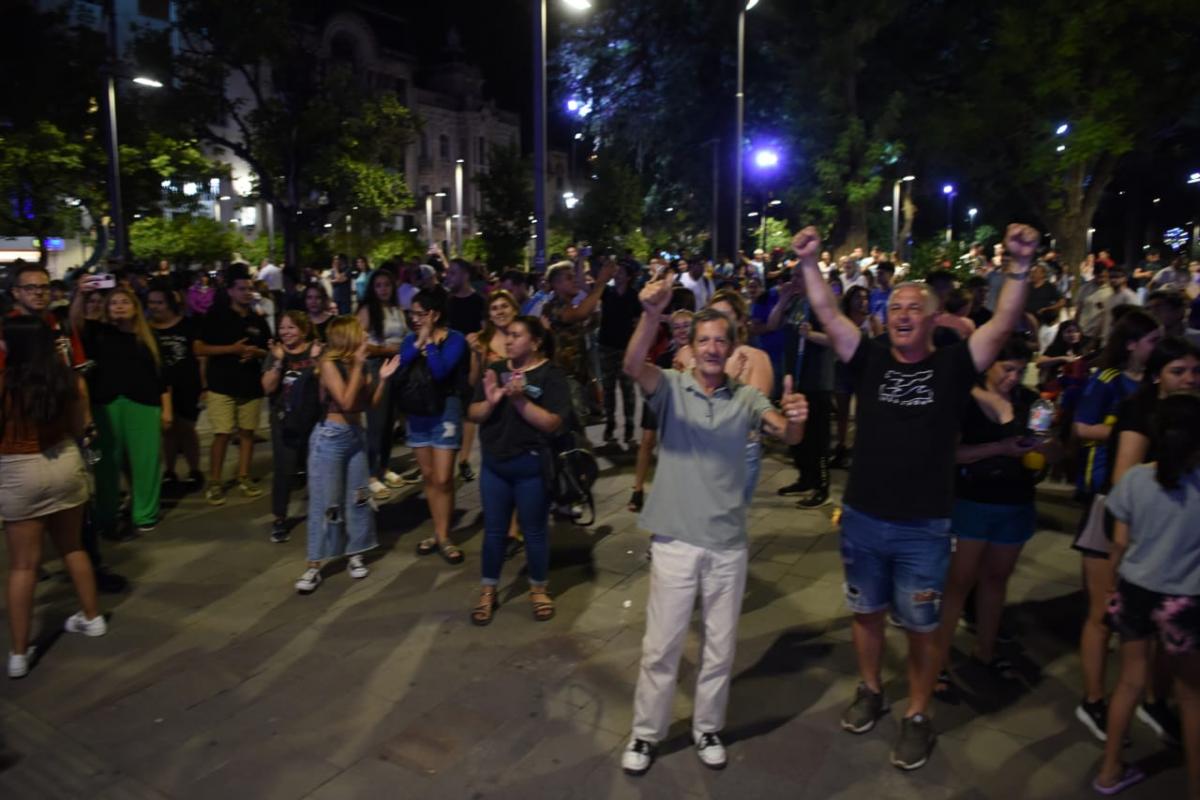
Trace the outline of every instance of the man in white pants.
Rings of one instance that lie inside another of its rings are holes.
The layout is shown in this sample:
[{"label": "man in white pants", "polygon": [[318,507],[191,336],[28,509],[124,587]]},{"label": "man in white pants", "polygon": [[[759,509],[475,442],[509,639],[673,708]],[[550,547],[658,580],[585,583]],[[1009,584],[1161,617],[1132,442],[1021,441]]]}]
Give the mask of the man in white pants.
[{"label": "man in white pants", "polygon": [[743,495],[747,470],[745,442],[749,431],[760,429],[793,445],[801,441],[808,410],[804,396],[793,393],[790,377],[786,378],[780,411],[760,391],[725,376],[725,363],[737,343],[736,327],[719,312],[707,308],[694,316],[690,338],[696,366],[687,372],[661,369],[645,361],[671,295],[671,286],[662,280],[649,283],[640,295],[644,311],[624,356],[624,370],[640,385],[659,422],[659,458],[654,485],[639,523],[653,534],[651,583],[641,665],[635,696],[632,736],[621,760],[626,773],[640,775],[650,768],[656,746],[668,729],[677,673],[697,590],[701,594],[704,642],[696,688],[693,736],[699,758],[708,767],[721,770],[726,764],[725,749],[717,735],[723,727],[747,567],[746,503]]}]

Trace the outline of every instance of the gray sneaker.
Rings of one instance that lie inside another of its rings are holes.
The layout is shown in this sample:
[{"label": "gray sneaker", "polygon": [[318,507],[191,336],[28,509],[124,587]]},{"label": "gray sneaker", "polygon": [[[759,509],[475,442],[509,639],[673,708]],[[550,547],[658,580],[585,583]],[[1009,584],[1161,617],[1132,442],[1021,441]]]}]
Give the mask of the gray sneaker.
[{"label": "gray sneaker", "polygon": [[888,712],[889,708],[882,692],[877,693],[870,690],[864,683],[860,683],[857,688],[855,698],[851,705],[844,711],[841,722],[843,729],[854,734],[862,734],[871,730],[878,719]]},{"label": "gray sneaker", "polygon": [[899,769],[914,770],[923,766],[927,761],[935,739],[932,721],[924,715],[916,714],[901,721],[900,731],[890,757],[891,763]]}]

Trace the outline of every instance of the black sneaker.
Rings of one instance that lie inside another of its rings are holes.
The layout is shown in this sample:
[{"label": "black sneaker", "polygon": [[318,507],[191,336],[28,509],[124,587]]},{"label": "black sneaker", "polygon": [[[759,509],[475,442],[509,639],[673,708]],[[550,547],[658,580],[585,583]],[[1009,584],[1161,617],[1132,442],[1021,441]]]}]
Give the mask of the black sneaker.
[{"label": "black sneaker", "polygon": [[824,489],[817,489],[810,495],[799,500],[796,505],[800,508],[813,509],[828,505],[830,502],[828,491]]},{"label": "black sneaker", "polygon": [[636,513],[641,511],[644,505],[644,490],[633,490],[629,501],[627,505],[628,510]]},{"label": "black sneaker", "polygon": [[459,465],[459,475],[464,482],[470,482],[474,480],[476,476],[474,471],[468,462],[461,462]]},{"label": "black sneaker", "polygon": [[624,435],[624,442],[627,446],[631,446],[637,443],[637,438],[634,429],[630,428],[625,430]]},{"label": "black sneaker", "polygon": [[162,486],[164,490],[173,490],[179,485],[179,479],[176,473],[172,471],[165,471],[162,476]]},{"label": "black sneaker", "polygon": [[617,441],[614,430],[610,428],[606,428],[603,433],[602,439],[604,444],[609,445],[613,445],[617,444]]},{"label": "black sneaker", "polygon": [[205,477],[203,473],[198,470],[195,470],[190,472],[186,480],[183,481],[183,487],[188,492],[192,492],[199,491],[205,484]]},{"label": "black sneaker", "polygon": [[1107,704],[1104,699],[1092,702],[1083,701],[1075,710],[1076,717],[1099,742],[1107,742],[1106,728],[1107,724]]},{"label": "black sneaker", "polygon": [[924,715],[917,714],[902,720],[899,734],[890,756],[891,763],[899,769],[914,770],[923,766],[927,761],[935,739],[932,721]]},{"label": "black sneaker", "polygon": [[277,544],[289,541],[290,537],[290,533],[285,520],[276,520],[273,524],[270,537],[270,541]]},{"label": "black sneaker", "polygon": [[1179,718],[1169,707],[1165,701],[1161,700],[1152,703],[1143,702],[1137,707],[1136,714],[1137,718],[1151,728],[1162,741],[1172,746],[1178,746],[1182,740],[1182,736]]},{"label": "black sneaker", "polygon": [[870,690],[864,683],[860,683],[856,690],[855,699],[843,713],[841,723],[843,729],[854,734],[864,734],[873,728],[877,720],[890,710],[882,692],[877,693]]},{"label": "black sneaker", "polygon": [[782,487],[777,490],[777,496],[794,496],[803,494],[807,492],[812,491],[812,487],[805,485],[802,481],[798,480],[795,482]]}]

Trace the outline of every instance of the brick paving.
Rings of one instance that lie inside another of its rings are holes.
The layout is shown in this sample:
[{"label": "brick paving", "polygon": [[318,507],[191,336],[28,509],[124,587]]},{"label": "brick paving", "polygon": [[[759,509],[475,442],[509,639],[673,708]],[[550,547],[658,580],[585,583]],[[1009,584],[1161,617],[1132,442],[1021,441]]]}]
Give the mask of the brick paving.
[{"label": "brick paving", "polygon": [[[719,773],[704,769],[687,746],[687,719],[699,648],[695,625],[685,654],[671,735],[649,775],[630,779],[618,770],[619,752],[628,733],[647,588],[646,536],[626,509],[633,454],[619,451],[604,454],[597,524],[591,531],[561,525],[552,530],[552,583],[559,615],[547,625],[532,621],[519,559],[507,565],[494,624],[478,629],[467,621],[477,584],[481,536],[477,484],[460,487],[455,535],[468,556],[462,568],[414,554],[415,543],[430,531],[423,500],[410,492],[380,511],[381,543],[367,579],[353,582],[337,563],[315,595],[300,597],[290,587],[303,568],[303,524],[283,546],[268,543],[268,499],[245,500],[232,491],[227,507],[210,508],[198,494],[181,499],[157,531],[136,541],[106,547],[112,565],[135,582],[130,594],[102,598],[110,617],[110,635],[97,640],[53,634],[76,607],[68,584],[56,576],[39,585],[36,615],[44,654],[28,678],[0,684],[0,726],[8,762],[0,771],[0,798],[66,798],[543,798],[1061,798],[1087,797],[1100,750],[1072,717],[1080,684],[1075,642],[1083,608],[1076,555],[1068,547],[1075,513],[1064,490],[1045,489],[1040,499],[1040,529],[1012,578],[1009,619],[1022,644],[1011,652],[1022,680],[1005,686],[966,666],[958,671],[965,702],[934,709],[939,742],[927,767],[906,775],[886,763],[899,710],[864,737],[845,735],[836,721],[856,682],[831,508],[804,512],[774,491],[795,477],[779,452],[769,452],[751,515],[751,558],[728,721],[729,768]],[[1181,759],[1136,722],[1129,754],[1153,774],[1128,798],[1175,798],[1185,793]],[[888,697],[901,710],[906,692],[898,631],[892,631],[885,671]],[[258,446],[259,474],[269,471],[269,447]]]}]

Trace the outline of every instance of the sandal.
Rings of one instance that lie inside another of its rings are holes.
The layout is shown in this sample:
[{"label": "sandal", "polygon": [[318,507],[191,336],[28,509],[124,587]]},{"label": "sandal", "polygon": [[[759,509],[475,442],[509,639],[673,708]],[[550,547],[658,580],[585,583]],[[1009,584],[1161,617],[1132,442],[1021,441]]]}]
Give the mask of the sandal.
[{"label": "sandal", "polygon": [[465,557],[461,549],[450,543],[447,543],[438,545],[437,549],[442,558],[448,563],[452,565],[459,565],[463,563]]},{"label": "sandal", "polygon": [[[543,622],[548,621],[555,616],[555,606],[545,586],[540,588],[531,588],[530,593],[533,617],[536,621]],[[542,600],[536,599],[540,597],[545,599]]]},{"label": "sandal", "polygon": [[484,626],[489,625],[492,621],[494,612],[499,605],[494,587],[481,589],[479,600],[477,604],[472,610],[470,616],[472,623],[478,626]]},{"label": "sandal", "polygon": [[644,490],[634,490],[627,505],[627,509],[631,512],[639,513],[642,509],[644,504]]},{"label": "sandal", "polygon": [[433,536],[425,539],[418,543],[416,550],[418,555],[425,556],[432,554],[438,550],[437,541]]},{"label": "sandal", "polygon": [[935,684],[934,693],[934,697],[943,702],[953,705],[957,705],[960,700],[957,687],[954,682],[948,670],[942,670],[938,675]]},{"label": "sandal", "polygon": [[995,656],[989,661],[985,662],[973,656],[971,657],[975,662],[991,672],[994,677],[1004,680],[1016,680],[1016,669],[1010,660],[1002,656]]}]

